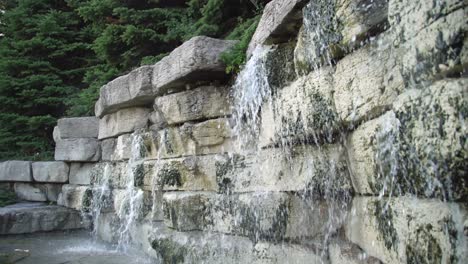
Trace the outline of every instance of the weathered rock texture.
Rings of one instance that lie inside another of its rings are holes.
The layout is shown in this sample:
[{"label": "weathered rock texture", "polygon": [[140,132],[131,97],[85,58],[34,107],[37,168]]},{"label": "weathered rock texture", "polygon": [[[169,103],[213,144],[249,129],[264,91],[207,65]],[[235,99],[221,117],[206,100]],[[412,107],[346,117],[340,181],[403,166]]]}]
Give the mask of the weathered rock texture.
[{"label": "weathered rock texture", "polygon": [[154,65],[152,82],[155,95],[161,95],[170,92],[179,91],[184,89],[186,84],[191,83],[195,83],[201,81],[212,81],[226,78],[225,67],[220,58],[221,54],[226,51],[234,45],[237,41],[226,41],[200,36],[191,39],[170,53],[170,54]]},{"label": "weathered rock texture", "polygon": [[144,66],[135,70],[124,76],[122,76],[114,80],[103,86],[100,90],[100,96],[98,101],[96,102],[95,109],[96,116],[101,117],[106,114],[108,114],[127,107],[138,106],[143,106],[151,103],[154,99],[151,78],[152,78],[153,68],[150,66]]},{"label": "weathered rock texture", "polygon": [[129,108],[121,110],[115,113],[110,114],[102,117],[99,121],[99,135],[98,137],[100,140],[121,135],[121,134],[130,133],[138,129],[143,128],[147,126],[150,110],[151,109],[145,108]]},{"label": "weathered rock texture", "polygon": [[271,44],[285,42],[295,35],[300,24],[301,16],[301,8],[308,2],[304,0],[295,0],[289,1],[277,0],[273,0],[265,6],[264,12],[257,28],[248,47],[247,53],[249,57],[258,45]]},{"label": "weathered rock texture", "polygon": [[21,182],[30,182],[34,179],[32,177],[31,162],[29,161],[6,161],[0,163],[0,181]]},{"label": "weathered rock texture", "polygon": [[193,121],[210,119],[230,114],[229,91],[227,87],[202,87],[189,91],[160,97],[156,98],[154,108],[161,113],[161,116],[165,122],[170,125],[183,123],[189,121]]},{"label": "weathered rock texture", "polygon": [[55,131],[55,136],[57,142],[57,139],[79,138],[97,138],[98,134],[98,119],[95,117],[80,117],[76,118],[64,118],[58,120],[57,131]]},{"label": "weathered rock texture", "polygon": [[62,185],[58,184],[44,184],[22,183],[15,183],[14,188],[16,195],[20,200],[33,201],[44,202],[46,201],[57,202],[61,189]]},{"label": "weathered rock texture", "polygon": [[96,161],[100,159],[101,154],[100,143],[97,139],[89,138],[79,138],[75,139],[64,139],[57,142],[55,150],[55,160],[62,161],[75,161],[79,162]]},{"label": "weathered rock texture", "polygon": [[[79,210],[94,217],[97,236],[107,241],[135,244],[162,263],[462,263],[467,253],[468,208],[466,118],[468,114],[466,69],[468,56],[466,36],[466,3],[461,0],[438,1],[384,0],[327,0],[297,1],[275,0],[268,3],[249,47],[248,56],[258,47],[236,81],[229,80],[219,56],[235,43],[203,37],[192,38],[155,65],[141,67],[102,86],[96,108],[99,124],[98,135],[81,128],[83,119],[63,119],[53,133],[57,144],[56,159],[70,162],[69,184],[42,184],[35,181],[64,181],[45,165],[62,163],[38,163],[31,175],[31,163],[14,161],[1,163],[0,179],[10,188],[14,183],[16,192],[23,199],[56,201],[59,205]],[[58,201],[53,190],[61,187]]]},{"label": "weathered rock texture", "polygon": [[61,162],[55,161],[57,162],[33,162],[32,167],[33,177],[36,182],[41,182],[64,183],[68,181],[69,175],[69,166],[65,162]]},{"label": "weathered rock texture", "polygon": [[77,211],[57,206],[46,205],[39,203],[23,203],[0,208],[0,235],[6,235],[53,231],[79,229],[88,227],[87,226],[86,222],[82,221],[79,211]]}]

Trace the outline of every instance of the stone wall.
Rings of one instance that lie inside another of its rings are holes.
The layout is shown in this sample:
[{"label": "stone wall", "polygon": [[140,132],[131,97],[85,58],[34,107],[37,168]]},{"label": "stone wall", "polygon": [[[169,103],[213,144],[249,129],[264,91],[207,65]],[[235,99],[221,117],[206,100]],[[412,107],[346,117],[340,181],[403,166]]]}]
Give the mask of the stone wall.
[{"label": "stone wall", "polygon": [[[203,37],[192,38],[155,65],[141,67],[102,86],[95,110],[97,117],[61,119],[53,133],[57,144],[55,162],[31,162],[10,161],[1,163],[0,177],[1,181],[18,181],[16,189],[25,188],[24,200],[52,199],[46,186],[62,187],[55,197],[60,205],[83,211],[93,218],[95,231],[104,240],[125,244],[136,244],[151,256],[169,263],[460,263],[467,258],[468,198],[466,125],[468,86],[466,77],[467,57],[467,4],[462,0],[439,1],[390,0],[386,1],[330,0],[295,1],[272,0],[267,6],[249,48],[250,61],[240,74],[235,86],[231,85],[235,77],[226,75],[219,56],[235,43]],[[250,128],[241,126],[245,121]]]}]

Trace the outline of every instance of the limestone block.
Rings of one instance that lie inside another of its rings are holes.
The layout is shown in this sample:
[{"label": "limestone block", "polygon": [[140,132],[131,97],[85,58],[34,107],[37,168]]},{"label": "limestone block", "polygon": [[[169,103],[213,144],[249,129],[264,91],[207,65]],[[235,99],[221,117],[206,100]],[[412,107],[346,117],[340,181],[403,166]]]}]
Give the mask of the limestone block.
[{"label": "limestone block", "polygon": [[153,249],[152,253],[156,253],[163,263],[170,263],[176,260],[197,263],[250,263],[254,264],[279,263],[322,263],[327,261],[318,255],[318,253],[308,247],[299,246],[288,243],[274,243],[260,242],[255,244],[251,240],[241,237],[215,233],[183,232],[175,232],[168,228],[162,223],[155,223],[150,227],[148,226],[147,230],[151,230],[149,237]]},{"label": "limestone block", "polygon": [[67,182],[69,178],[69,165],[64,162],[57,161],[53,162],[33,162],[32,167],[33,177],[35,181],[40,182],[44,182],[63,183]]},{"label": "limestone block", "polygon": [[60,231],[65,230],[78,229],[87,228],[86,222],[82,220],[79,212],[58,206],[52,206],[40,203],[20,203],[9,206],[0,208],[0,222],[2,223],[0,226],[0,235],[24,234],[38,232]]},{"label": "limestone block", "polygon": [[468,63],[462,56],[463,46],[466,50],[466,42],[464,40],[468,30],[467,8],[466,3],[462,0],[436,1],[422,1],[397,0],[390,1],[389,10],[391,17],[392,28],[395,32],[395,37],[394,42],[398,43],[398,49],[397,54],[400,62],[400,69],[407,86],[412,87],[425,87],[433,81],[446,76],[459,76]]},{"label": "limestone block", "polygon": [[153,73],[152,82],[154,95],[161,95],[183,90],[186,84],[193,83],[200,81],[212,81],[226,78],[225,65],[221,62],[220,57],[222,53],[232,47],[237,41],[230,41],[215,39],[203,36],[197,36],[187,41],[157,63],[153,67]]},{"label": "limestone block", "polygon": [[132,144],[133,139],[132,134],[123,134],[116,138],[112,138],[103,140],[101,144],[101,148],[103,149],[103,156],[102,160],[107,161],[116,161],[127,160],[131,158]]},{"label": "limestone block", "polygon": [[402,77],[397,66],[397,62],[391,48],[386,39],[391,35],[381,35],[380,39],[343,58],[338,62],[334,77],[335,93],[334,95],[335,105],[340,118],[347,124],[357,123],[363,120],[375,117],[381,114],[391,107],[391,105],[396,98],[402,91],[404,86]]},{"label": "limestone block", "polygon": [[149,159],[168,158],[173,158],[196,155],[202,155],[222,153],[226,153],[233,149],[233,143],[231,137],[231,129],[228,118],[219,118],[194,124],[190,123],[186,123],[181,126],[175,127],[169,127],[157,132],[150,131],[142,134],[144,147],[144,157]]},{"label": "limestone block", "polygon": [[464,113],[467,103],[467,95],[466,88],[468,84],[467,79],[449,79],[436,82],[424,90],[409,90],[400,96],[393,106],[393,110],[378,118],[365,123],[350,135],[348,142],[348,151],[354,186],[357,193],[396,195],[412,194],[423,197],[437,197],[447,200],[463,200],[467,197],[467,183],[464,170],[467,161],[466,150],[468,146],[464,138],[466,133],[464,125],[460,118]]},{"label": "limestone block", "polygon": [[103,162],[96,164],[93,168],[91,172],[91,184],[95,186],[109,186],[115,188],[125,188],[127,183],[132,175],[129,167],[128,166],[128,162]]},{"label": "limestone block", "polygon": [[94,163],[71,163],[70,166],[69,183],[75,185],[90,185],[91,183],[91,177],[92,171],[95,165]]},{"label": "limestone block", "polygon": [[323,193],[336,194],[341,193],[345,194],[352,191],[351,179],[347,167],[344,148],[338,145],[325,145],[320,147],[310,146],[296,146],[289,149],[272,148],[259,151],[256,155],[232,155],[226,159],[217,161],[217,177],[220,185],[220,189],[232,192],[267,191],[302,191],[307,190],[319,193]]},{"label": "limestone block", "polygon": [[203,86],[196,89],[169,95],[156,98],[154,108],[160,111],[165,121],[170,125],[183,123],[189,121],[193,121],[210,119],[230,114],[229,89],[226,87]]},{"label": "limestone block", "polygon": [[346,237],[352,242],[357,244],[368,254],[379,259],[385,263],[422,263],[426,262],[445,263],[455,262],[464,258],[466,247],[466,240],[463,234],[463,216],[458,205],[453,203],[446,203],[435,200],[422,200],[408,197],[381,199],[374,197],[356,197],[353,201],[352,212],[345,227]]},{"label": "limestone block", "polygon": [[63,206],[77,210],[84,210],[88,208],[91,202],[91,198],[92,192],[89,186],[83,186],[66,184],[62,186],[62,191],[57,201],[57,204]]},{"label": "limestone block", "polygon": [[198,147],[203,147],[214,146],[222,144],[231,137],[231,129],[228,118],[221,118],[219,119],[215,119],[196,124],[193,125],[192,130],[192,135]]},{"label": "limestone block", "polygon": [[95,106],[95,112],[97,117],[102,117],[107,114],[112,113],[124,108],[149,105],[155,97],[152,87],[152,82],[153,66],[142,66],[132,71],[128,74],[117,78],[100,88],[100,96]]},{"label": "limestone block", "polygon": [[42,184],[20,183],[15,183],[14,188],[16,194],[19,199],[29,201],[41,201],[39,202],[48,201],[53,201],[53,202],[57,201],[62,185],[58,184]]},{"label": "limestone block", "polygon": [[120,110],[117,112],[103,116],[99,121],[99,139],[104,139],[121,135],[121,134],[130,133],[138,129],[143,128],[147,126],[150,109],[144,108],[140,108],[136,107],[134,108],[129,108]]},{"label": "limestone block", "polygon": [[285,87],[277,92],[270,101],[267,101],[262,109],[261,116],[262,120],[259,140],[262,147],[278,144],[291,143],[303,143],[310,142],[314,143],[325,142],[332,143],[339,129],[339,122],[337,113],[334,106],[333,95],[334,90],[333,83],[333,68],[323,68],[297,80],[289,86]]},{"label": "limestone block", "polygon": [[350,0],[338,0],[330,1],[320,0],[318,1],[311,1],[303,10],[303,25],[299,34],[295,52],[295,63],[297,73],[303,75],[324,65],[331,65],[336,60],[340,58],[351,50],[360,46],[370,38],[385,30],[388,25],[388,0],[366,0],[362,1]]},{"label": "limestone block", "polygon": [[162,113],[157,109],[154,110],[154,111],[150,113],[149,117],[150,123],[150,129],[154,131],[158,131],[168,126],[165,119]]},{"label": "limestone block", "polygon": [[205,220],[206,222],[208,211],[206,210],[209,197],[211,193],[197,192],[168,192],[163,194],[163,200],[164,222],[169,227],[181,231],[185,231],[200,230],[200,228],[206,225]]},{"label": "limestone block", "polygon": [[[116,215],[120,219],[126,219],[131,214],[134,220],[142,220],[148,215],[152,213],[153,206],[153,201],[158,202],[153,199],[151,192],[138,189],[131,189],[128,188],[124,189],[116,189],[112,190],[112,199],[113,209]],[[159,201],[159,204],[162,204],[162,201]]]},{"label": "limestone block", "polygon": [[33,179],[32,175],[31,162],[29,161],[17,161],[11,160],[13,161],[8,161],[0,162],[0,181],[10,181],[31,182]]},{"label": "limestone block", "polygon": [[115,149],[116,139],[114,138],[109,138],[101,141],[101,160],[104,161],[108,161],[112,160],[112,156]]},{"label": "limestone block", "polygon": [[74,161],[81,162],[98,161],[101,156],[100,142],[96,139],[90,138],[78,138],[76,139],[64,139],[57,142],[55,150],[55,160],[60,161]]},{"label": "limestone block", "polygon": [[286,42],[283,40],[288,40],[297,33],[299,22],[302,18],[301,11],[302,8],[308,1],[300,0],[287,1],[277,0],[273,0],[265,6],[262,17],[252,38],[247,50],[247,57],[251,57],[250,56],[258,45],[272,44]]},{"label": "limestone block", "polygon": [[132,142],[134,141],[134,137],[130,134],[125,134],[123,135],[122,135],[117,138],[114,151],[111,157],[111,160],[115,161],[120,160],[127,160],[131,158],[132,156]]},{"label": "limestone block", "polygon": [[202,192],[170,192],[163,195],[164,202],[165,222],[168,227],[181,231],[203,230],[245,236],[255,241],[261,240],[278,241],[285,239],[290,239],[306,241],[313,239],[320,240],[331,234],[343,226],[350,204],[332,201],[333,205],[323,201],[300,197],[281,192],[262,192],[238,194],[221,194]]},{"label": "limestone block", "polygon": [[270,46],[270,51],[266,53],[264,60],[264,64],[267,74],[268,84],[273,90],[282,88],[288,85],[295,80],[297,76],[296,74],[294,60],[295,41],[291,41],[287,43],[278,44]]},{"label": "limestone block", "polygon": [[163,160],[152,160],[144,163],[144,169],[145,173],[143,183],[143,188],[147,190],[168,190],[199,191],[217,191],[218,187],[216,175],[216,160],[221,158],[216,155],[207,155],[205,156],[195,156],[171,159]]},{"label": "limestone block", "polygon": [[329,258],[331,264],[359,264],[363,263],[368,264],[381,264],[381,261],[374,257],[368,255],[361,249],[355,244],[351,243],[348,241],[344,241],[335,239],[330,243],[329,248]]},{"label": "limestone block", "polygon": [[98,119],[95,117],[77,117],[73,118],[63,118],[58,120],[58,126],[57,124],[58,129],[56,137],[61,139],[78,138],[97,138],[99,126],[98,125]]}]

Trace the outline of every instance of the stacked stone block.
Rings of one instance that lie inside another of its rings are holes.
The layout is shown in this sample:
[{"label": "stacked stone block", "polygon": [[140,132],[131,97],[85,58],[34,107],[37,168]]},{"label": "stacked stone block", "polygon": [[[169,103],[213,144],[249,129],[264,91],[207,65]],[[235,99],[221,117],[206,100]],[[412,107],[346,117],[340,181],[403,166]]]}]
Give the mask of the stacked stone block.
[{"label": "stacked stone block", "polygon": [[53,136],[57,143],[56,162],[36,163],[13,161],[1,163],[0,178],[6,181],[18,181],[17,188],[29,188],[25,193],[46,199],[48,193],[35,186],[63,185],[59,203],[67,207],[86,211],[98,186],[105,182],[111,190],[99,219],[98,235],[105,240],[115,242],[129,190],[141,190],[143,202],[130,231],[131,239],[150,255],[167,262],[186,263],[395,263],[457,263],[466,258],[467,228],[466,129],[463,119],[467,116],[466,43],[466,5],[461,0],[439,1],[412,1],[408,0],[370,1],[344,0],[295,1],[273,0],[267,6],[249,47],[249,57],[258,47],[269,46],[264,65],[271,94],[263,103],[260,113],[258,151],[242,151],[233,132],[233,109],[232,92],[220,55],[235,43],[198,36],[189,40],[155,65],[141,67],[104,85],[95,108],[96,117],[60,120]]}]

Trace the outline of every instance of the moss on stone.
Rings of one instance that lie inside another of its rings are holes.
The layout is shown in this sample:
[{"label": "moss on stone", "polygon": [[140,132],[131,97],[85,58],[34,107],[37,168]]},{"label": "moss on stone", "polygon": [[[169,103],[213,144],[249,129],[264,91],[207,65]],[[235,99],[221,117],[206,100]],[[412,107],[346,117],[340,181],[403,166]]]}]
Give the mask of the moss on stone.
[{"label": "moss on stone", "polygon": [[174,241],[168,238],[158,239],[154,240],[151,244],[153,249],[155,249],[161,257],[164,263],[168,263],[175,264],[184,263],[185,259],[187,255],[188,251],[184,246],[179,245]]},{"label": "moss on stone", "polygon": [[[415,231],[416,236],[415,240],[409,241],[406,248],[407,263],[412,264],[420,264],[441,263],[442,259],[442,250],[437,240],[431,233],[433,227],[429,224],[428,224],[419,228]],[[454,261],[450,263],[455,263]]]},{"label": "moss on stone", "polygon": [[395,220],[394,219],[394,214],[395,214],[389,205],[385,204],[385,201],[378,200],[373,202],[374,209],[370,211],[374,212],[375,219],[377,223],[377,228],[379,232],[380,238],[384,241],[385,247],[389,250],[395,250],[397,253],[398,243],[398,237],[397,232],[393,224]]},{"label": "moss on stone", "polygon": [[158,171],[158,179],[160,180],[160,184],[163,186],[174,186],[178,187],[182,186],[182,177],[180,171],[176,168],[170,164],[164,164],[162,168]]},{"label": "moss on stone", "polygon": [[145,168],[144,164],[137,164],[133,169],[132,167],[133,172],[134,182],[134,186],[137,187],[142,186],[144,182],[145,172]]}]

